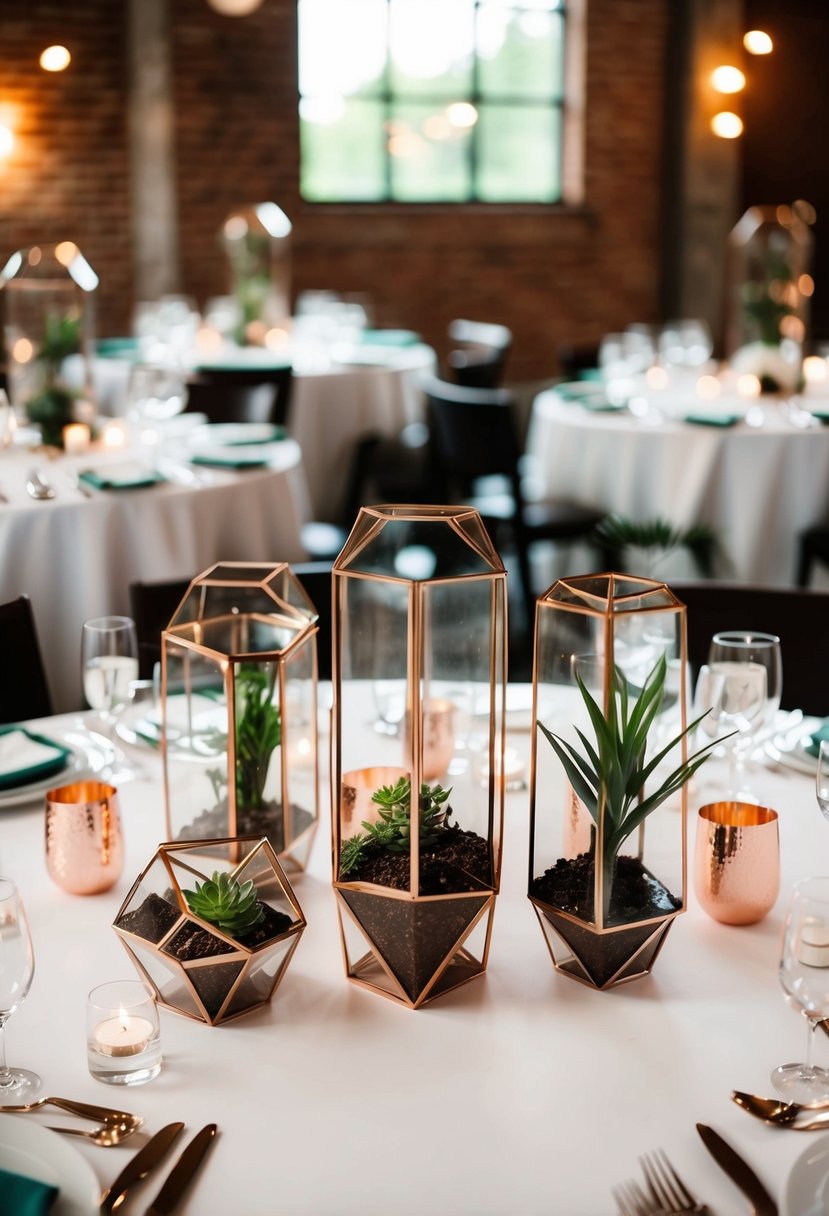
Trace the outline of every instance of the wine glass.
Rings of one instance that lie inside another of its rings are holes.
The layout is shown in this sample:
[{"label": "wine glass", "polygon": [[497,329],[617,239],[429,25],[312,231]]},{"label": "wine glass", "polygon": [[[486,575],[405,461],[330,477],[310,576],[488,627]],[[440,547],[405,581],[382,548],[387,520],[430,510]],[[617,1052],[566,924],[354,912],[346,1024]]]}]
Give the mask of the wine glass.
[{"label": "wine glass", "polygon": [[135,623],[130,618],[121,616],[107,616],[90,620],[84,623],[82,637],[82,671],[84,694],[88,705],[98,713],[102,729],[112,748],[112,757],[107,770],[108,779],[115,782],[117,778],[126,779],[135,774],[128,768],[117,773],[113,771],[115,762],[123,763],[124,758],[114,741],[114,733],[117,716],[129,700],[131,683],[138,678],[138,649]]},{"label": "wine glass", "polygon": [[746,801],[753,800],[751,793],[744,786],[743,760],[746,744],[765,708],[766,700],[766,670],[761,664],[715,661],[700,669],[697,691],[695,717],[708,710],[701,723],[702,732],[710,737],[727,736],[726,745],[729,761],[729,793],[732,797]]},{"label": "wine glass", "polygon": [[14,882],[7,878],[0,878],[0,1104],[15,1105],[24,1104],[38,1093],[41,1083],[40,1077],[28,1070],[8,1068],[6,1064],[3,1033],[6,1022],[24,1000],[29,990],[34,973],[34,956],[26,914]]},{"label": "wine glass", "polygon": [[782,690],[782,663],[780,639],[775,634],[746,630],[736,630],[716,633],[713,637],[709,652],[709,663],[722,662],[761,664],[766,669],[766,706],[757,729],[769,729],[773,726],[776,713],[779,708]]},{"label": "wine glass", "polygon": [[806,1062],[781,1065],[772,1072],[771,1079],[776,1090],[788,1099],[807,1103],[829,1098],[829,1071],[812,1064],[813,1033],[819,1022],[829,1014],[829,877],[815,877],[802,880],[795,885],[786,918],[779,970],[779,977],[787,1002],[804,1015],[808,1024]]},{"label": "wine glass", "polygon": [[816,800],[825,819],[829,820],[829,740],[822,740],[819,747],[818,762],[816,776]]}]

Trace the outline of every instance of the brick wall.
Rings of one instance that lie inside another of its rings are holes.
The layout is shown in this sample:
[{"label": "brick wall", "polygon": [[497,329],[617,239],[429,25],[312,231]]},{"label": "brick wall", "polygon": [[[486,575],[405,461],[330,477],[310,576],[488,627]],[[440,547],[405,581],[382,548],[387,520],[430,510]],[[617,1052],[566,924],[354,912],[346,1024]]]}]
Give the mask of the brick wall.
[{"label": "brick wall", "polygon": [[[568,214],[556,208],[474,207],[309,208],[299,200],[296,100],[295,4],[290,0],[265,0],[261,10],[245,18],[226,18],[212,11],[203,0],[170,0],[176,118],[176,153],[182,288],[202,302],[226,289],[226,270],[216,236],[223,218],[234,205],[273,198],[294,220],[293,291],[314,288],[367,292],[375,302],[378,323],[415,328],[444,352],[446,327],[452,316],[467,315],[506,323],[516,334],[511,375],[527,380],[554,374],[560,344],[588,344],[633,320],[657,320],[663,66],[668,0],[588,0],[586,199],[583,207]],[[0,3],[0,104],[17,111],[18,147],[0,171],[0,257],[32,241],[75,238],[101,277],[98,333],[124,333],[129,327],[132,276],[127,173],[124,5],[105,0],[78,0],[72,5],[31,0],[25,4]],[[36,56],[49,41],[65,41],[75,55],[70,71],[53,77],[39,70]]]}]

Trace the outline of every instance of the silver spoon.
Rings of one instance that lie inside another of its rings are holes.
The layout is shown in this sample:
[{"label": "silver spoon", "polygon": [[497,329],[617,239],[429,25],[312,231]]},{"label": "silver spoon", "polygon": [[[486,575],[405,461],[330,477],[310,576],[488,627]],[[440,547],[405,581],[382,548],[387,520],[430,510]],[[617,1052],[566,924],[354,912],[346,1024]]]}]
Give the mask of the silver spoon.
[{"label": "silver spoon", "polygon": [[43,474],[39,469],[32,469],[26,484],[27,493],[34,499],[39,500],[46,500],[55,498],[55,492],[51,485]]}]

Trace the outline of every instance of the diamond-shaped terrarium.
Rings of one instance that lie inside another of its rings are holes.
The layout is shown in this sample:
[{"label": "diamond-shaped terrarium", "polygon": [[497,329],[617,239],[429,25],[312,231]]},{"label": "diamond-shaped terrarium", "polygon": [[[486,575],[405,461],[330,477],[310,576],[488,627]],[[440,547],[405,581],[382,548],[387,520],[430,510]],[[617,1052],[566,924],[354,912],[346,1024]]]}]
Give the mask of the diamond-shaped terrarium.
[{"label": "diamond-shaped terrarium", "polygon": [[485,971],[499,876],[503,803],[504,694],[506,659],[506,574],[477,513],[469,508],[384,506],[363,509],[333,569],[335,621],[333,742],[333,819],[334,879],[346,972],[353,981],[413,1009]]},{"label": "diamond-shaped terrarium", "polygon": [[244,836],[267,836],[286,868],[292,872],[305,869],[318,819],[317,696],[317,613],[288,564],[220,563],[194,579],[162,637],[162,694],[165,785],[168,837],[176,841]]},{"label": "diamond-shaped terrarium", "polygon": [[717,741],[710,741],[698,753],[688,756],[686,717],[685,609],[665,584],[642,578],[613,574],[560,580],[537,601],[534,680],[535,728],[533,736],[529,897],[535,908],[556,969],[600,990],[649,972],[674,918],[685,909],[686,869],[686,782]]},{"label": "diamond-shaped terrarium", "polygon": [[[115,929],[137,969],[153,989],[159,1004],[215,1026],[268,1003],[282,979],[307,922],[268,840],[254,839],[162,844],[128,894],[114,922]],[[209,842],[211,857],[206,867],[198,856]]]}]

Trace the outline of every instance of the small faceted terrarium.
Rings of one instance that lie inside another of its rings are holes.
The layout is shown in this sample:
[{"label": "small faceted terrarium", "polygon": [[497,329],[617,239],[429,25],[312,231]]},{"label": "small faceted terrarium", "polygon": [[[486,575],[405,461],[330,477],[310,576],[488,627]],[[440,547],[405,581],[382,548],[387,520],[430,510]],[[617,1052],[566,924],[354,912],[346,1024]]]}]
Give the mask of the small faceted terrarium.
[{"label": "small faceted terrarium", "polygon": [[[187,844],[163,843],[130,890],[113,925],[138,971],[151,986],[159,1003],[173,1010],[213,1025],[235,1018],[269,1002],[283,976],[307,922],[271,846],[266,839],[233,839]],[[208,867],[200,864],[205,844],[209,844],[211,856]]]},{"label": "small faceted terrarium", "polygon": [[241,836],[267,836],[287,870],[305,869],[318,817],[317,696],[316,611],[287,564],[220,563],[194,579],[162,637],[162,698],[166,804],[169,838],[176,841]]},{"label": "small faceted terrarium", "polygon": [[334,880],[347,976],[356,983],[414,1008],[485,971],[500,868],[503,792],[506,574],[477,513],[469,508],[384,506],[363,509],[333,569],[335,623],[333,745],[333,830]]},{"label": "small faceted terrarium", "polygon": [[714,740],[689,757],[687,741],[694,724],[686,725],[685,609],[666,585],[649,579],[613,574],[560,580],[538,600],[536,617],[529,893],[557,970],[601,989],[649,972],[674,918],[686,907],[686,782],[715,746]]},{"label": "small faceted terrarium", "polygon": [[66,241],[51,245],[35,246],[15,252],[0,273],[5,315],[5,333],[10,393],[13,405],[40,429],[44,444],[63,446],[63,428],[74,420],[80,398],[91,394],[89,355],[94,335],[93,298],[99,279],[74,242]]},{"label": "small faceted terrarium", "polygon": [[236,209],[224,220],[221,239],[230,267],[232,293],[238,309],[239,326],[235,336],[240,345],[266,345],[269,331],[287,326],[291,315],[291,223],[284,211],[275,203],[271,201]]}]

